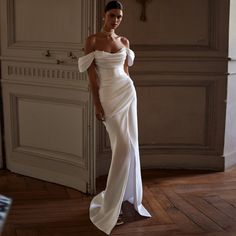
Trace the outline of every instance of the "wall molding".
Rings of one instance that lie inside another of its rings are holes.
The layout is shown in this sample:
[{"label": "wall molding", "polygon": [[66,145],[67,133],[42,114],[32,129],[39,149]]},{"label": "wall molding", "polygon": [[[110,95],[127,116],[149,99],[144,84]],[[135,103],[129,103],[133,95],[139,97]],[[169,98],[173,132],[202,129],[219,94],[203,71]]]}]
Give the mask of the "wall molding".
[{"label": "wall molding", "polygon": [[60,68],[53,68],[43,67],[36,66],[38,67],[33,67],[31,63],[31,65],[20,65],[16,64],[14,65],[8,65],[7,68],[7,78],[9,79],[13,78],[15,79],[26,78],[30,77],[30,79],[56,79],[60,80],[85,81],[87,80],[85,74],[81,74],[76,70],[68,70]]},{"label": "wall molding", "polygon": [[[81,43],[71,43],[47,42],[43,42],[37,41],[39,42],[29,41],[18,41],[16,40],[15,31],[15,24],[16,26],[15,17],[15,1],[17,0],[5,0],[4,3],[5,8],[6,6],[7,12],[6,10],[8,22],[6,30],[7,30],[7,37],[8,35],[7,42],[8,42],[7,47],[11,49],[20,49],[20,48],[24,49],[28,48],[29,49],[45,48],[58,48],[63,49],[72,48],[76,49],[77,48],[81,48]],[[94,2],[90,0],[80,0],[82,5],[82,6],[81,13],[77,15],[81,15],[81,26],[82,30],[81,41],[83,41],[83,40],[87,34],[87,31],[89,27],[89,19],[87,14],[86,16],[86,11],[82,10],[83,8],[86,9]]]},{"label": "wall molding", "polygon": [[6,55],[9,57],[16,57],[20,55],[27,58],[45,58],[44,54],[47,50],[51,50],[51,55],[52,57],[56,56],[57,57],[64,54],[63,52],[67,52],[71,51],[80,55],[83,54],[82,49],[84,45],[84,41],[87,36],[95,31],[96,25],[94,24],[96,15],[92,14],[91,10],[96,8],[94,7],[96,4],[94,0],[81,0],[81,12],[77,14],[82,18],[80,18],[81,26],[80,24],[81,32],[80,42],[76,43],[64,42],[57,42],[35,41],[16,41],[16,33],[15,10],[15,0],[1,0],[1,34],[3,35],[1,44],[2,50],[2,55]]},{"label": "wall molding", "polygon": [[2,61],[2,78],[1,83],[15,83],[28,84],[40,86],[50,86],[67,88],[71,88],[84,91],[89,91],[88,81],[86,72],[82,73],[78,72],[77,66],[57,65],[58,66],[48,64],[38,63],[31,63],[12,61]]},{"label": "wall molding", "polygon": [[[11,135],[11,152],[22,154],[26,154],[33,157],[36,156],[42,158],[50,159],[52,161],[57,161],[65,163],[74,165],[84,169],[88,169],[88,151],[86,145],[86,141],[88,138],[88,130],[87,128],[89,123],[88,119],[89,115],[89,105],[88,101],[84,102],[75,100],[71,100],[59,98],[51,97],[47,97],[36,95],[31,95],[11,93],[9,95],[10,103],[10,107],[11,129],[10,127]],[[81,107],[82,111],[83,123],[83,128],[82,132],[83,140],[82,139],[83,145],[82,156],[79,156],[67,153],[57,151],[49,150],[31,146],[26,146],[21,144],[20,139],[19,115],[18,106],[20,100],[25,100],[37,102],[44,102],[57,105],[68,105],[72,106]]]},{"label": "wall molding", "polygon": [[219,32],[217,31],[219,30],[217,26],[218,26],[219,21],[218,17],[219,15],[218,11],[220,6],[219,5],[219,0],[207,0],[208,2],[208,10],[209,8],[208,15],[208,20],[209,24],[208,27],[208,31],[209,39],[206,45],[183,45],[157,44],[153,44],[149,45],[145,44],[133,44],[133,48],[138,51],[183,51],[181,52],[188,51],[196,51],[194,50],[201,51],[217,51],[218,49],[218,38],[217,36]]},{"label": "wall molding", "polygon": [[[205,102],[206,104],[205,122],[204,143],[202,144],[184,143],[176,143],[174,144],[170,143],[166,144],[160,143],[146,143],[140,144],[140,152],[143,154],[191,154],[216,155],[220,153],[220,144],[216,137],[217,137],[219,129],[216,114],[218,105],[215,103],[219,102],[215,99],[220,95],[217,94],[221,85],[222,80],[222,76],[206,76],[208,75],[200,76],[193,76],[190,74],[186,75],[177,75],[173,76],[169,75],[167,76],[161,75],[156,78],[154,73],[154,75],[148,75],[152,77],[146,77],[144,81],[141,75],[135,75],[134,78],[135,78],[134,82],[136,87],[141,89],[145,87],[170,87],[168,86],[181,87],[199,87],[203,88],[206,92]],[[110,152],[110,147],[106,130],[101,123],[98,127],[99,133],[99,148],[98,152],[102,155],[104,155]]]},{"label": "wall molding", "polygon": [[[195,58],[209,58],[209,60],[216,60],[216,58],[220,58],[224,61],[227,56],[227,38],[223,36],[227,33],[228,21],[228,14],[226,6],[229,4],[229,0],[224,1],[218,0],[205,0],[203,8],[207,7],[206,11],[204,11],[204,31],[199,31],[195,38],[189,37],[173,40],[168,41],[162,38],[158,41],[158,37],[168,37],[165,30],[162,36],[162,29],[165,27],[164,18],[162,19],[158,10],[154,11],[150,3],[147,8],[153,15],[150,16],[150,22],[140,22],[136,15],[135,19],[127,16],[122,23],[120,33],[124,35],[130,39],[130,46],[137,54],[140,60],[157,60],[162,59],[166,60],[166,57],[179,60],[183,58],[191,60]],[[180,1],[173,1],[163,4],[164,10],[167,10],[167,4],[176,6],[180,8],[175,11],[176,17],[181,17],[181,11],[187,11],[187,8],[183,9],[181,7],[181,3],[184,7],[185,1],[178,0]],[[144,37],[145,33],[141,30],[147,27],[151,27],[155,28],[156,36],[152,33],[152,37],[156,37],[156,40],[149,40],[148,36]],[[135,3],[126,3],[124,0],[125,10],[125,15],[132,15],[136,6]],[[202,18],[202,15],[194,15],[192,27],[191,24],[191,16],[186,14],[189,20],[187,26],[193,30],[196,25],[196,17]],[[143,40],[135,42],[135,38],[130,35],[134,35],[137,39],[139,35],[136,31],[140,31],[140,38]],[[197,10],[201,12],[201,1],[195,0],[194,5],[199,3],[199,7]],[[175,26],[174,21],[172,27],[170,20],[166,23],[170,28]],[[126,23],[131,28],[132,26],[132,30],[125,27]],[[160,6],[159,10],[161,11],[162,4],[160,0]],[[157,0],[153,7],[158,6]],[[184,29],[182,29],[181,34],[184,34]],[[192,7],[190,11],[195,11]],[[199,23],[198,27],[202,28]],[[178,25],[183,21],[179,21]],[[168,13],[169,12],[165,12],[163,14]]]}]

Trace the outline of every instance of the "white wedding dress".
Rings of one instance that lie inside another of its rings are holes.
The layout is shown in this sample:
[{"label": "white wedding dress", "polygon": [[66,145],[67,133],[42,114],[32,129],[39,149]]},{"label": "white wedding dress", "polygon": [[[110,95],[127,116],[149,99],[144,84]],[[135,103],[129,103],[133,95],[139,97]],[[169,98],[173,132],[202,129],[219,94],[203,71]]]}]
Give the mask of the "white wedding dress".
[{"label": "white wedding dress", "polygon": [[103,122],[109,135],[112,152],[112,159],[105,190],[94,197],[90,205],[90,219],[99,229],[109,234],[117,222],[121,209],[122,202],[127,200],[132,204],[137,212],[143,216],[152,217],[142,204],[142,199],[143,193],[140,166],[138,137],[136,92],[133,83],[131,79],[124,70],[124,64],[127,57],[128,65],[132,66],[135,54],[131,49],[123,47],[118,52],[114,53],[96,50],[86,55],[79,58],[78,64],[80,73],[86,71],[94,59],[98,76],[100,100],[105,113],[105,122]]}]

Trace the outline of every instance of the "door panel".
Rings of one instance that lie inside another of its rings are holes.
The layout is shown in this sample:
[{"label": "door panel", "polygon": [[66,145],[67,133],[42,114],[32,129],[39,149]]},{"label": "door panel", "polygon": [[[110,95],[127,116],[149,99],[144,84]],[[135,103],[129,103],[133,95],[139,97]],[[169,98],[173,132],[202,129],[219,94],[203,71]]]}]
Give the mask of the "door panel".
[{"label": "door panel", "polygon": [[77,58],[83,54],[82,50],[84,38],[86,38],[87,34],[94,31],[93,17],[94,1],[76,0],[69,1],[63,0],[32,0],[7,0],[1,1],[3,19],[2,24],[2,82],[6,144],[6,154],[7,168],[14,172],[75,188],[84,192],[95,193],[95,154],[94,123],[93,106],[86,75],[78,73]]},{"label": "door panel", "polygon": [[[88,91],[84,91],[64,89],[52,87],[41,87],[40,90],[36,86],[32,86],[19,84],[9,84],[4,80],[3,85],[4,109],[5,121],[7,157],[7,167],[11,170],[23,174],[30,175],[28,168],[39,169],[43,179],[49,180],[55,176],[66,175],[62,178],[55,177],[54,182],[65,184],[68,186],[75,187],[86,193],[86,184],[89,176],[88,157],[88,153],[89,145],[88,140],[89,115],[89,104],[90,104]],[[35,177],[36,170],[32,172],[31,176]],[[50,177],[43,173],[50,173]]]}]

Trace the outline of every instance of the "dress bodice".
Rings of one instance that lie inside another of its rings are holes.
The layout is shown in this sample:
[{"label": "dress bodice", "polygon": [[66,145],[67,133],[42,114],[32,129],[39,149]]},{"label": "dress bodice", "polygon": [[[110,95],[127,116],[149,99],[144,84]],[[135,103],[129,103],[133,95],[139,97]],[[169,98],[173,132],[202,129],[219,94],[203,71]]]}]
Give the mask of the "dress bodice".
[{"label": "dress bodice", "polygon": [[123,47],[118,51],[114,53],[112,53],[104,51],[96,50],[79,58],[78,63],[78,67],[80,72],[83,72],[87,70],[93,61],[95,62],[97,74],[99,79],[98,81],[100,89],[103,87],[114,86],[118,83],[130,83],[131,81],[130,77],[128,76],[124,70],[124,64],[127,57],[128,62],[128,66],[132,66],[133,64],[134,59],[135,55],[133,51],[129,48]]},{"label": "dress bodice", "polygon": [[93,61],[94,59],[98,71],[110,69],[113,69],[111,70],[122,68],[126,59],[127,56],[128,60],[128,65],[132,67],[135,55],[134,53],[131,49],[124,47],[118,51],[114,53],[112,53],[104,51],[96,50],[79,58],[78,63],[78,67],[80,72],[83,72],[87,70]]}]

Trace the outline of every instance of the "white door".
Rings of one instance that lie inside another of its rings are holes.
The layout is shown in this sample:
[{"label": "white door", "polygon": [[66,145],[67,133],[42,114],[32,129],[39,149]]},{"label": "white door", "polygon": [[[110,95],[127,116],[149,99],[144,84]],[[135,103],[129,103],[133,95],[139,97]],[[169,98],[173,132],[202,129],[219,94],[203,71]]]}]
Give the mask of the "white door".
[{"label": "white door", "polygon": [[1,57],[2,81],[5,131],[6,153],[7,168],[12,171],[21,174],[68,186],[89,193],[95,193],[95,144],[94,119],[92,101],[89,91],[86,75],[78,73],[77,57],[83,54],[82,49],[86,36],[95,30],[93,19],[95,6],[95,0],[1,0],[1,29],[2,53]]}]

